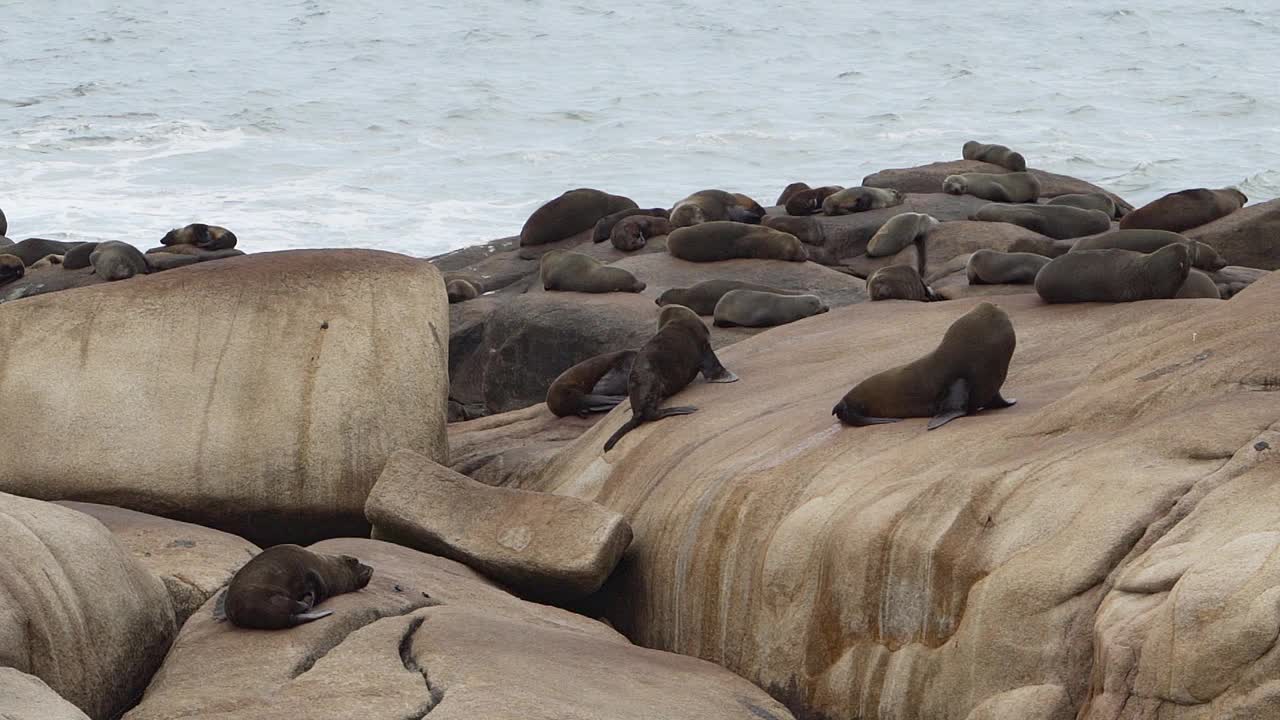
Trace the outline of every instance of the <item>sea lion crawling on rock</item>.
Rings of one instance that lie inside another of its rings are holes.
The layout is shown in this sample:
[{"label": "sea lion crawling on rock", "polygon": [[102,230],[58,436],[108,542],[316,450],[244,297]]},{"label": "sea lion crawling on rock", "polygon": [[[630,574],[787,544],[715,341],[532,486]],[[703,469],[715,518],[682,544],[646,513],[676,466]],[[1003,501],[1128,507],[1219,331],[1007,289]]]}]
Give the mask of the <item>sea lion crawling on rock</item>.
[{"label": "sea lion crawling on rock", "polygon": [[732,193],[715,189],[708,189],[696,192],[677,202],[670,211],[669,217],[672,229],[692,226],[703,223],[718,221],[730,221],[757,225],[765,215],[764,209],[752,199],[740,193]]},{"label": "sea lion crawling on rock", "polygon": [[954,195],[971,195],[994,202],[1017,203],[1033,203],[1039,198],[1041,187],[1039,180],[1032,174],[1026,172],[994,173],[966,173],[947,176],[943,182],[942,191]]},{"label": "sea lion crawling on rock", "polygon": [[832,412],[844,425],[859,426],[896,422],[902,418],[931,417],[927,430],[935,429],[956,418],[986,409],[1006,408],[1015,404],[1016,400],[1003,398],[1000,393],[1016,343],[1014,328],[1006,313],[991,303],[983,302],[955,321],[948,329],[938,347],[925,356],[907,364],[878,373],[860,382],[834,407]]},{"label": "sea lion crawling on rock", "polygon": [[739,379],[721,364],[710,345],[710,331],[691,309],[678,305],[663,307],[659,317],[659,330],[637,353],[627,384],[633,416],[613,434],[604,445],[604,452],[611,450],[623,436],[643,423],[668,417],[696,412],[696,406],[658,408],[661,403],[685,387],[701,372],[708,382],[717,383],[735,382]]},{"label": "sea lion crawling on rock", "polygon": [[607,412],[627,398],[628,380],[637,350],[624,350],[595,356],[573,366],[559,375],[552,383],[547,392],[546,403],[551,412],[559,417],[577,416],[584,417],[591,413]]},{"label": "sea lion crawling on rock", "polygon": [[782,295],[799,294],[769,286],[734,280],[714,279],[701,282],[689,288],[672,288],[663,292],[655,301],[658,306],[679,305],[687,307],[700,316],[713,316],[716,305],[725,294],[734,290],[743,289]]},{"label": "sea lion crawling on rock", "polygon": [[597,221],[593,229],[592,242],[597,243],[609,240],[614,227],[621,221],[629,217],[640,215],[653,217],[668,218],[670,212],[665,208],[655,208],[645,209],[633,208],[619,211],[606,216]]},{"label": "sea lion crawling on rock", "polygon": [[1047,303],[1083,302],[1124,302],[1173,298],[1187,278],[1191,266],[1189,249],[1184,244],[1173,244],[1149,254],[1117,249],[1091,250],[1067,253],[1053,260],[1041,269],[1035,280],[1035,290]]},{"label": "sea lion crawling on rock", "polygon": [[544,289],[550,291],[571,291],[593,293],[624,292],[642,292],[646,285],[629,272],[621,268],[606,266],[587,254],[557,249],[543,255],[540,262],[540,276]]},{"label": "sea lion crawling on rock", "polygon": [[860,186],[845,189],[827,196],[823,201],[822,214],[829,216],[844,215],[897,206],[905,203],[905,197],[899,190]]},{"label": "sea lion crawling on rock", "polygon": [[127,279],[149,272],[148,264],[142,252],[132,245],[117,241],[109,241],[98,244],[90,255],[90,262],[96,275],[107,281],[115,281]]},{"label": "sea lion crawling on rock", "polygon": [[359,590],[368,585],[374,570],[354,557],[315,553],[297,545],[281,544],[264,550],[238,570],[215,603],[214,617],[219,620],[229,620],[236,626],[255,629],[280,629],[289,628],[331,615],[331,610],[315,611],[314,607],[334,596]]},{"label": "sea lion crawling on rock", "polygon": [[661,236],[669,234],[672,229],[670,222],[667,218],[642,215],[635,215],[621,220],[614,226],[609,237],[611,244],[620,251],[629,252],[644,248],[649,238]]},{"label": "sea lion crawling on rock", "polygon": [[8,254],[0,254],[0,286],[19,279],[25,275],[26,270],[26,266],[22,259],[16,256]]},{"label": "sea lion crawling on rock", "polygon": [[962,151],[962,157],[967,160],[973,160],[998,165],[1014,172],[1024,172],[1027,168],[1025,158],[1020,154],[1003,145],[995,144],[986,144],[971,140],[963,144]]},{"label": "sea lion crawling on rock", "polygon": [[823,205],[827,197],[843,190],[842,186],[833,185],[802,190],[791,195],[785,202],[784,209],[788,215],[797,216],[803,216],[816,214],[822,211]]},{"label": "sea lion crawling on rock", "polygon": [[234,233],[221,226],[216,226],[199,223],[193,223],[178,229],[172,229],[161,239],[161,244],[165,246],[178,245],[193,245],[202,249],[212,251],[232,249],[236,246],[237,239]]}]

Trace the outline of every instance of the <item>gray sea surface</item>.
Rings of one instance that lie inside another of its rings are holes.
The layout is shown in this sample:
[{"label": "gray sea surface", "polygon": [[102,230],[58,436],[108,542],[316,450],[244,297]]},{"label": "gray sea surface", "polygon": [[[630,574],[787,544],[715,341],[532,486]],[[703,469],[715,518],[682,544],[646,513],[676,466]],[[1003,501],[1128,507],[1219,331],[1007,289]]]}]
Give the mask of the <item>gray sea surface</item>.
[{"label": "gray sea surface", "polygon": [[1097,182],[1138,204],[1183,187],[1238,185],[1254,202],[1280,196],[1280,2],[1153,0],[1074,2],[732,3],[687,0],[589,4],[545,1],[302,0],[212,3],[205,0],[0,0],[0,205],[9,217],[11,238],[119,239],[150,247],[171,227],[198,221],[228,226],[248,251],[317,246],[370,246],[423,256],[517,232],[533,208],[567,189],[588,185],[631,196],[643,207],[664,206],[708,186],[743,192],[768,205],[788,182],[855,185],[870,171],[958,158],[965,139],[1003,142],[1022,152],[1032,166]]}]

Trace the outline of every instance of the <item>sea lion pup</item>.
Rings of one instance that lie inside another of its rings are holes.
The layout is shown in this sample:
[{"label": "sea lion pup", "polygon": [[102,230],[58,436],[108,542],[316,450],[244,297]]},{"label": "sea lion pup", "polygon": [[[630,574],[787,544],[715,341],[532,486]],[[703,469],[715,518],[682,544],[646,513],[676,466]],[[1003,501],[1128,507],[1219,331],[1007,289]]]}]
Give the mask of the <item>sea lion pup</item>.
[{"label": "sea lion pup", "polygon": [[1024,253],[1002,252],[989,249],[980,249],[971,254],[966,267],[969,285],[994,284],[1032,284],[1040,270],[1052,260],[1047,257],[1033,253]]},{"label": "sea lion pup", "polygon": [[698,408],[687,406],[658,409],[661,402],[686,387],[700,371],[706,380],[713,383],[734,382],[739,379],[721,364],[710,345],[710,331],[692,310],[679,305],[669,305],[660,312],[658,332],[639,349],[628,377],[627,387],[631,403],[632,417],[612,435],[604,445],[605,453],[613,448],[623,436],[643,423],[677,415],[694,413]]},{"label": "sea lion pup", "polygon": [[1027,168],[1024,157],[1006,146],[997,144],[986,144],[971,140],[963,144],[962,151],[962,157],[967,160],[974,160],[998,165],[1014,172],[1025,172]]},{"label": "sea lion pup", "polygon": [[935,429],[958,417],[987,409],[1005,408],[1015,404],[1016,400],[1003,398],[1000,393],[1016,343],[1014,328],[1006,313],[991,303],[983,302],[954,322],[948,329],[938,347],[928,354],[910,363],[878,373],[862,381],[848,392],[832,412],[843,424],[855,426],[889,423],[912,417],[931,417],[926,429]]},{"label": "sea lion pup", "polygon": [[547,407],[558,417],[577,416],[586,417],[591,413],[608,412],[626,398],[629,377],[637,350],[624,350],[595,356],[577,364],[560,374],[550,386],[546,398]]},{"label": "sea lion pup", "polygon": [[942,300],[924,281],[917,269],[908,265],[892,265],[878,269],[868,278],[866,286],[870,300],[875,301],[896,299],[928,302]]},{"label": "sea lion pup", "polygon": [[907,212],[894,216],[884,223],[875,233],[868,242],[866,253],[867,257],[887,257],[897,253],[914,243],[918,245],[924,241],[929,233],[941,223],[935,217],[922,213]]},{"label": "sea lion pup", "polygon": [[1248,202],[1247,195],[1234,188],[1211,189],[1195,188],[1168,194],[1127,214],[1120,222],[1120,229],[1156,229],[1180,232],[1212,222],[1240,209]]},{"label": "sea lion pup", "polygon": [[567,191],[536,209],[525,222],[520,233],[520,246],[541,245],[559,241],[593,228],[598,221],[607,216],[623,210],[639,208],[637,204],[629,198],[589,188],[580,188]]},{"label": "sea lion pup", "polygon": [[22,259],[14,255],[6,254],[0,254],[0,286],[19,279],[25,275],[26,270],[26,266]]},{"label": "sea lion pup", "polygon": [[450,279],[446,284],[447,297],[449,304],[453,304],[476,298],[480,295],[479,289],[473,283],[468,280],[460,278]]},{"label": "sea lion pup", "polygon": [[634,208],[619,211],[606,216],[597,221],[593,229],[592,241],[596,244],[610,239],[612,231],[619,221],[629,217],[640,215],[665,218],[669,217],[669,211],[665,208],[653,208],[647,209]]},{"label": "sea lion pup", "polygon": [[333,610],[312,610],[315,606],[332,597],[365,588],[372,577],[373,569],[352,556],[315,553],[297,545],[283,543],[264,550],[239,569],[215,604],[214,617],[220,621],[225,619],[240,627],[258,629],[280,629],[289,628],[331,615]]},{"label": "sea lion pup", "polygon": [[1189,271],[1188,276],[1177,292],[1174,297],[1179,299],[1200,298],[1223,299],[1218,286],[1210,276],[1199,270],[1193,269]]},{"label": "sea lion pup", "polygon": [[63,254],[63,265],[64,269],[73,270],[89,267],[90,263],[90,255],[97,247],[99,243],[95,242],[86,242],[77,244]]},{"label": "sea lion pup", "polygon": [[699,315],[713,315],[716,305],[725,294],[734,290],[743,289],[782,295],[797,294],[789,291],[742,281],[719,279],[702,281],[689,288],[673,288],[665,291],[654,301],[658,306],[677,305],[685,306]]},{"label": "sea lion pup", "polygon": [[642,292],[646,285],[625,269],[605,266],[590,255],[564,250],[553,250],[543,255],[540,262],[540,275],[545,291],[570,291],[594,293],[621,292]]},{"label": "sea lion pup", "polygon": [[903,204],[905,196],[898,190],[867,187],[851,187],[827,196],[822,202],[822,214],[830,216],[843,215],[897,206]]},{"label": "sea lion pup", "polygon": [[1046,204],[1053,205],[1065,205],[1087,210],[1097,210],[1103,212],[1113,219],[1117,219],[1117,206],[1112,198],[1102,193],[1074,193],[1056,196],[1047,200]]},{"label": "sea lion pup", "polygon": [[1039,198],[1041,187],[1038,178],[1024,171],[998,174],[978,173],[966,173],[947,176],[943,182],[943,192],[955,195],[967,194],[995,202],[1018,203],[1033,203]]},{"label": "sea lion pup", "polygon": [[784,205],[786,213],[793,216],[800,216],[816,214],[822,211],[824,201],[831,195],[844,190],[842,186],[833,185],[803,190],[792,194],[786,201]]},{"label": "sea lion pup", "polygon": [[672,228],[688,227],[707,222],[720,221],[731,221],[757,225],[766,213],[754,200],[745,195],[712,189],[707,189],[692,194],[676,203],[671,210],[669,217]]},{"label": "sea lion pup", "polygon": [[1145,253],[1150,253],[1168,245],[1178,243],[1186,245],[1190,251],[1192,267],[1208,271],[1216,271],[1226,267],[1227,263],[1214,247],[1201,242],[1192,240],[1181,234],[1168,231],[1147,229],[1129,230],[1121,229],[1078,240],[1072,248],[1071,252],[1102,249],[1122,249]]},{"label": "sea lion pup", "polygon": [[200,248],[213,251],[230,249],[236,247],[237,239],[234,233],[221,226],[208,225],[201,223],[193,223],[178,229],[171,229],[161,240],[161,244],[166,246],[177,245],[193,245]]},{"label": "sea lion pup", "polygon": [[723,295],[714,308],[714,325],[722,327],[742,326],[747,327],[771,327],[790,323],[810,316],[827,312],[830,308],[816,295],[787,295],[743,289],[735,289]]},{"label": "sea lion pup", "polygon": [[1186,280],[1190,269],[1190,253],[1186,245],[1174,244],[1149,254],[1117,249],[1093,250],[1068,253],[1053,260],[1042,268],[1035,280],[1035,290],[1047,303],[1085,302],[1122,302],[1172,298]]},{"label": "sea lion pup", "polygon": [[970,217],[974,220],[992,222],[1004,222],[1017,225],[1054,239],[1066,239],[1082,237],[1105,232],[1111,228],[1111,218],[1099,210],[1087,210],[1065,205],[1040,205],[1030,204],[1010,205],[994,203],[983,206]]},{"label": "sea lion pup", "polygon": [[709,262],[739,258],[770,259],[804,262],[808,256],[803,244],[795,236],[768,227],[728,221],[714,221],[675,229],[669,235],[667,241],[668,252],[674,257],[693,262]]},{"label": "sea lion pup", "polygon": [[145,274],[148,270],[148,265],[143,253],[133,246],[126,243],[115,241],[99,243],[90,255],[90,263],[94,269],[93,273],[108,281],[115,281],[127,279],[139,274]]},{"label": "sea lion pup", "polygon": [[795,194],[799,192],[806,191],[811,189],[807,183],[801,182],[794,182],[787,185],[781,193],[775,203],[776,206],[785,206],[788,200]]},{"label": "sea lion pup", "polygon": [[627,252],[638,250],[646,246],[648,238],[670,234],[672,228],[668,218],[639,215],[625,218],[615,225],[609,237],[611,243],[616,249]]}]

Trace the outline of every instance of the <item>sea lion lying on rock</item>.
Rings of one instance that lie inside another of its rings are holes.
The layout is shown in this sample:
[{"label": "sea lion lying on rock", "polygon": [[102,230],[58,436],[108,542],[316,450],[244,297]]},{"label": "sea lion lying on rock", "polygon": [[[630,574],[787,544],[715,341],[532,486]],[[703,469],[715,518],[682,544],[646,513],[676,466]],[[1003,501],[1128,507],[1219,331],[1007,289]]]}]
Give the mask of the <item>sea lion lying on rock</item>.
[{"label": "sea lion lying on rock", "polygon": [[938,347],[927,355],[910,363],[878,373],[857,384],[831,412],[845,425],[858,426],[896,422],[902,418],[931,417],[927,430],[935,429],[958,417],[987,409],[1005,408],[1015,404],[1016,400],[1003,398],[1000,393],[1016,343],[1014,328],[1006,313],[991,303],[983,302],[954,322],[948,329]]},{"label": "sea lion lying on rock", "polygon": [[109,241],[98,244],[90,255],[90,262],[96,275],[107,281],[115,281],[127,279],[148,272],[148,264],[142,252],[132,245],[117,241]]},{"label": "sea lion lying on rock", "polygon": [[795,236],[764,226],[725,221],[715,221],[674,229],[667,238],[668,253],[674,257],[693,262],[710,262],[739,258],[774,259],[801,262],[806,261],[808,256],[803,244]]},{"label": "sea lion lying on rock", "polygon": [[540,276],[544,289],[550,291],[570,291],[594,293],[623,292],[642,292],[646,285],[629,272],[620,268],[605,266],[592,256],[565,250],[554,250],[543,255],[540,264]]},{"label": "sea lion lying on rock", "polygon": [[1199,298],[1222,299],[1218,286],[1210,276],[1199,270],[1191,269],[1187,278],[1177,292],[1174,297],[1180,299]]},{"label": "sea lion lying on rock", "polygon": [[547,244],[559,241],[593,228],[599,220],[619,211],[638,208],[637,204],[629,198],[611,194],[591,188],[580,188],[567,191],[536,209],[525,222],[520,233],[520,243],[521,247]]},{"label": "sea lion lying on rock", "polygon": [[797,216],[803,216],[815,214],[821,212],[826,198],[845,189],[841,186],[823,186],[818,188],[807,189],[794,193],[786,200],[784,208],[788,215]]},{"label": "sea lion lying on rock", "polygon": [[63,265],[64,269],[71,270],[81,269],[90,266],[90,255],[97,247],[99,243],[95,242],[83,242],[75,245],[64,253],[63,258]]},{"label": "sea lion lying on rock", "polygon": [[750,224],[758,224],[765,214],[764,210],[757,202],[742,194],[713,189],[707,189],[692,194],[676,203],[671,210],[669,216],[672,228],[690,227],[703,223],[718,221],[731,221]]},{"label": "sea lion lying on rock", "polygon": [[1014,172],[1025,172],[1027,167],[1024,157],[1006,146],[997,144],[986,144],[971,140],[965,143],[962,148],[962,155],[964,159],[985,162],[998,165]]},{"label": "sea lion lying on rock", "polygon": [[32,265],[29,269],[36,270],[54,266],[61,266],[63,262],[63,255],[50,254],[42,258]]},{"label": "sea lion lying on rock", "polygon": [[201,262],[205,261],[244,256],[246,254],[241,250],[232,248],[217,250],[208,250],[191,244],[177,244],[179,245],[161,246],[148,249],[145,254],[169,254],[188,255],[199,258]]},{"label": "sea lion lying on rock", "polygon": [[332,610],[314,611],[314,607],[329,598],[364,588],[372,577],[373,569],[352,556],[315,553],[297,545],[285,544],[267,548],[239,569],[216,602],[214,618],[230,620],[236,626],[255,629],[280,629],[289,628],[331,615]]},{"label": "sea lion lying on rock", "polygon": [[172,229],[161,239],[161,244],[165,246],[180,245],[192,245],[205,250],[213,251],[230,249],[236,247],[237,239],[235,234],[223,227],[197,223],[193,223],[178,229]]},{"label": "sea lion lying on rock", "polygon": [[646,245],[649,238],[670,234],[672,228],[670,222],[667,218],[642,215],[636,215],[622,219],[616,224],[612,230],[609,238],[612,245],[620,251],[629,252],[641,249]]},{"label": "sea lion lying on rock", "polygon": [[1052,260],[1047,257],[1033,253],[1022,253],[1004,252],[988,249],[979,249],[970,255],[966,268],[969,285],[992,284],[1032,284],[1040,270]]},{"label": "sea lion lying on rock", "polygon": [[827,312],[829,308],[815,295],[798,295],[778,294],[745,289],[735,289],[723,295],[714,308],[714,325],[722,327],[771,327],[790,323],[811,316]]},{"label": "sea lion lying on rock", "polygon": [[1025,172],[1012,172],[1000,174],[976,173],[966,173],[947,176],[943,182],[942,188],[945,193],[956,195],[971,195],[994,202],[1017,203],[1032,203],[1038,199],[1041,191],[1039,180],[1032,174]]},{"label": "sea lion lying on rock", "polygon": [[689,288],[672,288],[663,292],[654,302],[660,306],[675,305],[685,306],[700,316],[714,314],[716,305],[725,294],[734,290],[743,289],[782,295],[795,294],[789,291],[743,281],[720,279],[702,281]]},{"label": "sea lion lying on rock", "polygon": [[656,208],[644,209],[635,208],[618,211],[600,219],[593,228],[592,241],[598,243],[609,240],[614,227],[621,221],[626,218],[640,215],[653,217],[668,218],[670,212],[665,208]]},{"label": "sea lion lying on rock", "polygon": [[0,285],[5,284],[20,279],[25,275],[26,269],[25,263],[18,256],[7,254],[0,254]]},{"label": "sea lion lying on rock", "polygon": [[585,417],[591,413],[607,412],[627,398],[628,380],[637,350],[624,350],[595,356],[577,364],[565,371],[553,381],[547,392],[546,403],[551,412],[559,417],[576,416]]},{"label": "sea lion lying on rock", "polygon": [[844,215],[902,205],[906,197],[898,190],[869,187],[851,187],[829,195],[823,200],[822,213],[828,216]]},{"label": "sea lion lying on rock", "polygon": [[970,218],[978,221],[1005,222],[1017,225],[1054,239],[1071,239],[1105,232],[1111,228],[1111,218],[1099,210],[1089,210],[1063,205],[1005,204],[992,203],[982,207]]},{"label": "sea lion lying on rock", "polygon": [[908,265],[891,265],[876,270],[867,280],[867,292],[871,301],[891,300],[936,301],[944,299],[933,291],[924,281],[917,269]]},{"label": "sea lion lying on rock", "polygon": [[25,266],[29,267],[48,255],[63,255],[78,243],[58,241],[41,238],[28,238],[3,248],[3,252],[21,259]]},{"label": "sea lion lying on rock", "polygon": [[1169,231],[1148,229],[1138,229],[1130,230],[1122,229],[1080,239],[1073,246],[1070,252],[1105,249],[1120,249],[1146,253],[1150,253],[1172,244],[1185,244],[1190,252],[1192,266],[1207,271],[1216,271],[1226,267],[1227,263],[1215,248],[1204,243],[1190,239],[1183,235]]},{"label": "sea lion lying on rock", "polygon": [[1242,208],[1248,201],[1247,195],[1234,188],[1210,189],[1196,188],[1168,194],[1127,214],[1120,222],[1120,229],[1156,229],[1174,232],[1181,232],[1204,225],[1228,215]]},{"label": "sea lion lying on rock", "polygon": [[1097,210],[1103,212],[1113,219],[1117,217],[1117,206],[1111,197],[1101,193],[1073,193],[1054,197],[1048,200],[1046,204],[1051,205],[1065,205],[1087,210]]},{"label": "sea lion lying on rock", "polygon": [[446,284],[446,290],[448,302],[452,304],[476,298],[480,295],[480,291],[471,281],[460,278],[450,279]]},{"label": "sea lion lying on rock", "polygon": [[1053,260],[1041,269],[1035,280],[1035,290],[1047,303],[1081,302],[1122,302],[1172,298],[1187,279],[1190,268],[1190,251],[1184,244],[1173,244],[1149,254],[1117,249],[1093,250],[1067,253]]},{"label": "sea lion lying on rock", "polygon": [[785,206],[789,199],[797,193],[812,189],[807,183],[801,182],[794,182],[787,185],[780,194],[777,200],[774,204],[777,206]]}]

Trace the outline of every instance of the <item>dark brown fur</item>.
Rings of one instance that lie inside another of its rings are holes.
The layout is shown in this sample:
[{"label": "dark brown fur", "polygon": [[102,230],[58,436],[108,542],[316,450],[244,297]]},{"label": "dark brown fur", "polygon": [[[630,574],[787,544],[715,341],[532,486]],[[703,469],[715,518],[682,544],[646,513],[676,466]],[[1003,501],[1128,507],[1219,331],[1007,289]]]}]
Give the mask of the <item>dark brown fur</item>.
[{"label": "dark brown fur", "polygon": [[765,215],[764,209],[752,199],[742,194],[713,189],[707,189],[692,194],[673,205],[669,218],[673,228],[687,227],[703,223],[717,221],[731,221],[750,224],[758,224]]},{"label": "dark brown fur", "polygon": [[715,306],[724,295],[732,290],[745,289],[778,294],[791,294],[790,292],[769,286],[734,280],[717,279],[704,281],[689,288],[674,288],[666,290],[655,301],[659,306],[680,305],[687,307],[699,315],[713,315]]},{"label": "dark brown fur", "polygon": [[1046,204],[1053,205],[1064,205],[1089,210],[1099,210],[1114,219],[1119,215],[1116,204],[1112,198],[1102,193],[1075,193],[1057,196],[1048,199]]},{"label": "dark brown fur", "polygon": [[0,285],[8,283],[22,278],[25,274],[26,267],[24,262],[20,258],[16,256],[0,252]]},{"label": "dark brown fur", "polygon": [[984,248],[976,251],[971,255],[966,266],[967,277],[970,285],[993,284],[1032,284],[1041,269],[1051,261],[1048,257],[1033,253],[1020,253],[1002,252]]},{"label": "dark brown fur", "polygon": [[63,259],[63,268],[69,270],[81,269],[90,266],[90,255],[97,247],[99,243],[93,242],[79,243],[65,252]]},{"label": "dark brown fur", "polygon": [[779,196],[775,204],[777,206],[785,206],[787,202],[794,194],[811,189],[807,183],[801,182],[793,182],[786,186]]},{"label": "dark brown fur", "polygon": [[591,256],[571,251],[553,250],[543,255],[540,264],[540,275],[545,291],[570,291],[594,293],[623,292],[642,292],[646,285],[625,269],[606,266]]},{"label": "dark brown fur", "polygon": [[610,194],[592,188],[581,188],[567,191],[536,209],[525,222],[520,233],[520,246],[540,245],[560,241],[593,228],[599,220],[619,211],[638,208],[637,204],[629,198]]},{"label": "dark brown fur", "polygon": [[1192,266],[1207,271],[1216,271],[1226,267],[1227,262],[1212,246],[1190,239],[1183,235],[1169,231],[1149,229],[1123,229],[1081,239],[1072,247],[1072,252],[1102,249],[1122,249],[1145,253],[1150,253],[1168,245],[1178,243],[1185,244],[1190,249]]},{"label": "dark brown fur", "polygon": [[992,222],[1004,222],[1017,225],[1054,239],[1064,239],[1077,238],[1104,232],[1111,228],[1111,219],[1104,212],[1062,205],[1010,204],[992,203],[982,207],[972,216],[973,220]]},{"label": "dark brown fur", "polygon": [[672,229],[668,218],[639,215],[625,218],[615,225],[609,238],[612,244],[616,249],[627,252],[643,249],[650,238],[669,234]]},{"label": "dark brown fur", "polygon": [[124,280],[148,272],[149,268],[143,253],[133,246],[122,242],[111,241],[98,244],[90,255],[90,262],[94,269],[94,274],[108,281]]},{"label": "dark brown fur", "polygon": [[737,222],[717,221],[674,229],[667,238],[668,252],[674,257],[693,262],[709,262],[739,258],[774,259],[801,262],[807,260],[808,255],[802,243],[795,236],[763,226],[749,225]]},{"label": "dark brown fur", "polygon": [[822,212],[823,203],[827,197],[844,189],[842,186],[823,186],[823,187],[808,189],[792,194],[785,203],[785,210],[788,215],[797,216],[813,215]]},{"label": "dark brown fur", "polygon": [[985,162],[1001,166],[1011,171],[1018,172],[1026,171],[1026,162],[1023,156],[1004,145],[994,144],[985,144],[974,141],[967,141],[962,148],[962,155],[964,159]]},{"label": "dark brown fur", "polygon": [[908,265],[891,265],[875,271],[867,280],[867,291],[871,301],[876,301],[896,299],[918,301],[933,301],[942,299],[927,286],[918,270]]},{"label": "dark brown fur", "polygon": [[236,247],[237,239],[235,234],[223,227],[196,223],[177,229],[170,230],[161,240],[161,245],[192,245],[207,250],[213,251],[230,249]]},{"label": "dark brown fur", "polygon": [[647,209],[633,208],[616,212],[602,218],[594,225],[592,241],[598,243],[609,240],[614,227],[621,221],[626,218],[639,215],[664,218],[668,218],[669,210],[662,208],[653,208]]},{"label": "dark brown fur", "polygon": [[1213,189],[1195,188],[1168,194],[1127,214],[1120,222],[1120,229],[1155,229],[1180,232],[1204,225],[1238,210],[1246,204],[1249,198],[1234,188]]},{"label": "dark brown fur", "polygon": [[312,608],[332,597],[364,588],[372,577],[373,569],[350,556],[318,554],[296,545],[275,545],[262,552],[247,563],[236,573],[219,602],[227,619],[239,627],[259,629],[287,629],[332,613],[326,612],[312,612]]},{"label": "dark brown fur", "polygon": [[577,364],[560,374],[550,386],[546,398],[547,407],[558,417],[576,416],[585,417],[592,413],[607,412],[626,398],[628,379],[636,354],[636,350],[624,350],[595,356]]},{"label": "dark brown fur", "polygon": [[1044,266],[1036,277],[1035,289],[1044,300],[1051,303],[1082,302],[1123,302],[1173,298],[1186,279],[1190,269],[1190,252],[1184,244],[1173,244],[1150,254],[1114,249],[1078,251],[1060,256]]}]

